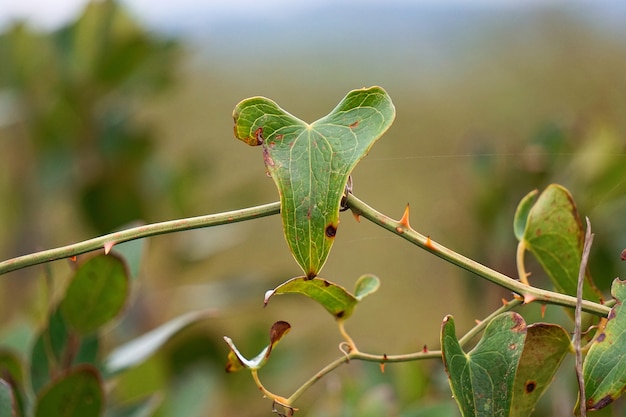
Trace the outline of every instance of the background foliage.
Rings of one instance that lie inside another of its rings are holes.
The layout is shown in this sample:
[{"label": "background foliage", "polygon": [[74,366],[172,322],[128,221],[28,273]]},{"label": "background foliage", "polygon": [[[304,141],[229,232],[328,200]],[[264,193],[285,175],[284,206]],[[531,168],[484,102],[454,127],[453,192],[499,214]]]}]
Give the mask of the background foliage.
[{"label": "background foliage", "polygon": [[[407,201],[411,204],[413,227],[452,248],[514,277],[516,241],[511,228],[515,205],[529,191],[557,181],[571,190],[582,214],[592,218],[595,235],[590,271],[606,296],[611,280],[625,274],[618,255],[626,245],[626,47],[623,29],[612,27],[589,10],[546,8],[518,11],[458,10],[448,13],[365,9],[321,11],[315,20],[306,15],[278,21],[254,21],[252,16],[179,40],[145,29],[142,22],[112,1],[92,3],[76,21],[52,32],[41,32],[22,23],[6,28],[0,38],[0,253],[2,259],[91,237],[139,221],[151,222],[228,210],[278,199],[257,149],[243,147],[232,137],[232,107],[245,96],[266,95],[308,122],[326,114],[347,91],[366,85],[383,85],[398,108],[395,124],[354,171],[355,194],[381,211],[399,217]],[[281,297],[262,311],[264,291],[298,274],[283,238],[278,216],[257,221],[149,239],[130,272],[133,283],[123,314],[99,330],[99,347],[91,353],[103,361],[114,348],[183,314],[202,309],[203,314],[179,323],[180,332],[150,357],[123,373],[109,398],[122,409],[140,404],[160,415],[269,415],[269,410],[246,375],[223,373],[227,349],[221,337],[228,333],[244,353],[258,352],[267,342],[267,327],[278,320],[289,320],[293,329],[263,371],[268,388],[287,392],[337,355],[335,324],[314,304],[295,297]],[[337,282],[351,288],[358,274],[373,273],[382,278],[380,291],[361,305],[349,324],[352,336],[371,352],[400,353],[437,345],[442,317],[453,313],[459,331],[494,309],[507,294],[405,244],[401,241],[344,213],[334,250],[323,271]],[[382,375],[377,364],[353,363],[326,378],[301,400],[302,414],[313,416],[364,415],[414,416],[456,413],[440,362],[388,365]],[[69,262],[60,262],[11,273],[0,280],[1,363],[21,364],[20,378],[30,379],[24,366],[42,329],[48,328],[48,313],[62,300],[74,266]],[[572,387],[558,383],[552,386],[536,415],[570,415],[559,405],[574,403]],[[547,314],[551,321],[565,320],[562,310],[549,306]],[[529,323],[540,319],[539,307],[522,312]],[[550,282],[536,269],[531,282],[548,287]],[[600,415],[620,415],[621,400]],[[374,13],[380,24],[369,24]]]}]

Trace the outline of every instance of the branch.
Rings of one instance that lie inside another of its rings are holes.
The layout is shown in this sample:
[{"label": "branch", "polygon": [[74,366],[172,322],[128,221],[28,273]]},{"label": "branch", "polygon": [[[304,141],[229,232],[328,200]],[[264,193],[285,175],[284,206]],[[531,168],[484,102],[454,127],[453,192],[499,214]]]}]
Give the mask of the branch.
[{"label": "branch", "polygon": [[0,262],[0,275],[12,271],[47,262],[68,258],[99,249],[106,248],[110,249],[113,245],[129,241],[162,234],[232,223],[278,214],[280,210],[280,202],[275,202],[267,204],[233,211],[150,224],[120,231],[66,246],[34,253]]},{"label": "branch", "polygon": [[581,417],[586,417],[587,413],[586,405],[585,388],[584,378],[582,369],[583,365],[583,361],[581,347],[581,326],[582,318],[581,307],[583,288],[589,255],[594,236],[591,232],[591,226],[589,218],[586,218],[587,225],[584,242],[578,277],[577,294],[578,302],[575,311],[575,324],[574,339],[573,343],[575,352],[576,371],[579,389],[579,411]]},{"label": "branch", "polygon": [[[351,209],[355,216],[361,216],[403,238],[425,250],[447,261],[511,291],[523,297],[525,303],[536,301],[549,304],[559,305],[575,309],[577,302],[576,297],[545,290],[526,285],[521,282],[489,268],[475,261],[457,253],[433,241],[430,237],[422,235],[410,227],[408,219],[408,208],[401,220],[397,221],[386,216],[372,208],[352,194],[348,194],[344,203]],[[582,310],[589,313],[600,316],[607,316],[610,310],[608,306],[584,300],[582,304]]]}]

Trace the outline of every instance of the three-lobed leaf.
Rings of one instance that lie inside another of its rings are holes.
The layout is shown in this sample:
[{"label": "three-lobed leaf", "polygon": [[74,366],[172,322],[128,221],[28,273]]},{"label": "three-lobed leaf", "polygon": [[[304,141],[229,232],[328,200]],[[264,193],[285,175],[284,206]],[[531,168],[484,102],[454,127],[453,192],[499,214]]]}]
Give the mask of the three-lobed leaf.
[{"label": "three-lobed leaf", "polygon": [[327,116],[309,124],[286,112],[273,101],[263,97],[255,97],[244,100],[236,106],[233,113],[235,137],[253,146],[262,146],[265,166],[278,188],[281,204],[281,214],[285,237],[294,257],[308,278],[315,277],[324,265],[338,229],[340,204],[351,171],[389,127],[395,117],[395,109],[387,93],[380,86],[351,91]]},{"label": "three-lobed leaf", "polygon": [[626,298],[626,281],[615,279],[612,285],[611,292],[617,303],[609,313],[608,320],[603,331],[596,336],[583,363],[583,372],[585,383],[585,391],[588,410],[598,410],[608,405],[622,394],[626,388],[626,363],[623,358],[626,351],[626,314],[623,303]]}]

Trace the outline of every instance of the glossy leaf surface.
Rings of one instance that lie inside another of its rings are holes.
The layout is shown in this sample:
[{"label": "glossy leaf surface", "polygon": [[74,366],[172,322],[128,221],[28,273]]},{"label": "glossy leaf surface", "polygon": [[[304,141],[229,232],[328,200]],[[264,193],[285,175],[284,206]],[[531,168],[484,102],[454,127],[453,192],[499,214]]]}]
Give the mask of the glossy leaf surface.
[{"label": "glossy leaf surface", "polygon": [[380,86],[351,91],[330,114],[309,124],[286,112],[273,101],[263,97],[255,97],[244,100],[237,105],[233,112],[235,136],[251,146],[262,146],[266,169],[273,179],[280,193],[281,213],[285,237],[293,255],[307,277],[316,277],[326,260],[338,229],[340,204],[349,175],[358,162],[366,155],[371,147],[388,129],[395,117],[395,109],[387,93]]},{"label": "glossy leaf surface", "polygon": [[583,373],[585,381],[585,390],[588,410],[597,410],[606,406],[620,396],[626,388],[626,362],[623,357],[626,350],[626,314],[623,303],[626,298],[626,282],[616,279],[613,283],[611,293],[617,302],[609,314],[605,329],[594,340],[583,363]]},{"label": "glossy leaf surface", "polygon": [[505,313],[492,320],[486,328],[482,338],[473,350],[467,354],[462,350],[455,333],[455,326],[453,316],[447,316],[444,320],[442,327],[441,342],[444,363],[454,397],[464,417],[477,416],[508,416],[511,408],[514,383],[518,364],[523,351],[526,334],[526,326],[523,318],[516,313]]}]

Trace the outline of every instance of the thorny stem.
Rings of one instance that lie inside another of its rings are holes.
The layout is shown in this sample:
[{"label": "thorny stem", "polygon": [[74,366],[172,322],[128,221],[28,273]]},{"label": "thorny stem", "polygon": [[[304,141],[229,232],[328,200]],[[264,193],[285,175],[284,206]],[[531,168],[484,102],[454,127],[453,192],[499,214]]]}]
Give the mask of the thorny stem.
[{"label": "thorny stem", "polygon": [[[523,297],[525,304],[533,301],[575,308],[577,301],[575,297],[533,287],[491,269],[473,260],[455,252],[408,227],[405,222],[395,220],[375,210],[357,198],[352,193],[345,198],[345,202],[355,215],[361,216],[386,229],[429,252],[447,261],[511,291]],[[583,311],[599,316],[607,316],[611,308],[607,306],[585,300],[581,303]]]},{"label": "thorny stem", "polygon": [[150,224],[124,230],[105,235],[77,243],[65,246],[26,255],[0,262],[0,275],[8,272],[43,263],[68,258],[103,248],[107,245],[111,247],[115,244],[162,234],[232,223],[278,214],[280,210],[280,202],[276,202],[233,211]]}]

